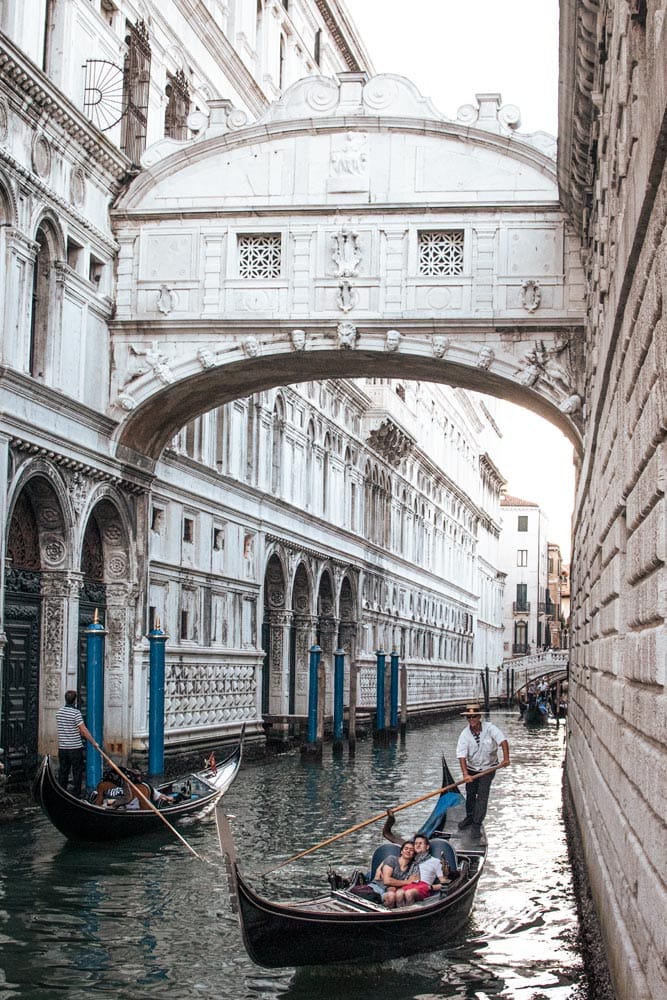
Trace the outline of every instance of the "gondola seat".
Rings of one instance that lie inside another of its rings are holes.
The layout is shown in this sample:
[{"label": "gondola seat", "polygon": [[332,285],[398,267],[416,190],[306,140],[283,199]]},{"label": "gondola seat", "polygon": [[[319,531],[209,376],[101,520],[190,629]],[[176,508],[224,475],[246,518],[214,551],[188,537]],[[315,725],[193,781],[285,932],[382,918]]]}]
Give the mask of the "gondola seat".
[{"label": "gondola seat", "polygon": [[448,865],[451,877],[456,876],[458,868],[456,854],[451,844],[446,840],[442,838],[434,838],[430,840],[431,853],[435,858],[444,858]]},{"label": "gondola seat", "polygon": [[400,852],[400,845],[391,843],[387,843],[379,846],[374,852],[371,861],[369,872],[369,880],[373,879],[379,865],[391,856],[397,856]]}]

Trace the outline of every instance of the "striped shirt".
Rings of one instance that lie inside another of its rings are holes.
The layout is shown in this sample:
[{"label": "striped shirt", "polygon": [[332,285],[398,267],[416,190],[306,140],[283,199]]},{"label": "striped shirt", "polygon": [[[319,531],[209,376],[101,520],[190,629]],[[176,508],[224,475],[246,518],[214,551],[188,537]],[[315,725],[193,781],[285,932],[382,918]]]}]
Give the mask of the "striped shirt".
[{"label": "striped shirt", "polygon": [[81,712],[76,708],[69,705],[65,705],[56,712],[56,716],[58,740],[59,749],[67,750],[82,749],[84,742],[78,727],[84,722]]}]

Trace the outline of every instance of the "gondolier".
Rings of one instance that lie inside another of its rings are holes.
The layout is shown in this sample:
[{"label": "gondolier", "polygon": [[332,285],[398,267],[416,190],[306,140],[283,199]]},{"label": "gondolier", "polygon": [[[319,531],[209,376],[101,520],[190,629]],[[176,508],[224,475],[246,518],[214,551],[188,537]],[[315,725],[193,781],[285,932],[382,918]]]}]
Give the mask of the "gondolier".
[{"label": "gondolier", "polygon": [[81,712],[75,706],[78,694],[73,690],[68,690],[65,695],[65,705],[57,711],[56,717],[58,741],[59,773],[58,779],[63,788],[67,789],[71,771],[72,779],[72,793],[76,798],[81,798],[84,763],[83,740],[87,740],[92,746],[97,748],[97,744],[84,722]]},{"label": "gondolier", "polygon": [[[491,784],[494,776],[494,771],[475,780],[475,776],[480,772],[496,766],[505,767],[509,765],[510,761],[508,740],[500,729],[492,723],[482,722],[481,711],[478,705],[468,705],[466,711],[461,714],[468,719],[469,724],[459,737],[456,752],[463,776],[466,780],[466,817],[458,825],[460,830],[470,826],[470,833],[473,838],[481,838],[481,826],[486,814]],[[498,749],[503,751],[503,762],[498,763]]]}]

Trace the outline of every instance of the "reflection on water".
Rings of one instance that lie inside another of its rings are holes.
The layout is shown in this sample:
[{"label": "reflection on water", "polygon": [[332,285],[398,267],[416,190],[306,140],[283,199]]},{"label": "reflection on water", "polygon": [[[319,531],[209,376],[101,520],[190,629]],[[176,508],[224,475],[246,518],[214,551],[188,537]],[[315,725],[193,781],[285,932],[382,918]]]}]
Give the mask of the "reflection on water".
[{"label": "reflection on water", "polygon": [[[235,917],[230,912],[212,821],[181,830],[206,863],[195,858],[176,840],[169,842],[160,836],[136,843],[82,848],[69,845],[40,813],[0,829],[0,1000],[107,997],[224,1000],[363,1000],[438,1000],[442,998],[533,1000],[585,1000],[584,976],[576,946],[577,925],[560,815],[560,792],[564,729],[526,730],[511,713],[497,712],[492,716],[510,738],[513,764],[494,781],[487,823],[489,858],[466,934],[445,950],[375,966],[369,953],[367,965],[275,971],[256,968],[245,954]],[[297,752],[244,767],[226,799],[244,872],[260,891],[275,898],[294,898],[324,889],[328,863],[346,871],[366,866],[382,824],[375,824],[269,875],[262,874],[277,863],[391,805],[410,800],[440,785],[440,752],[455,764],[454,748],[463,721],[456,719],[409,732],[406,743],[374,748],[371,741],[359,742],[354,762],[325,748],[324,761],[302,760]],[[397,829],[412,833],[430,810],[430,801],[398,815]]]}]

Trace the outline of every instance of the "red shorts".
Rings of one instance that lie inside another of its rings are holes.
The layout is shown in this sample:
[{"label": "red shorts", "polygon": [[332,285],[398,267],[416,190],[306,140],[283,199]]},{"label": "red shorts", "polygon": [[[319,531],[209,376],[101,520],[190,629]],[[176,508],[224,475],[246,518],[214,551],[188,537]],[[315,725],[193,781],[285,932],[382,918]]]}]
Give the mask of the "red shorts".
[{"label": "red shorts", "polygon": [[412,890],[416,890],[422,900],[427,898],[431,893],[431,888],[428,883],[422,881],[418,882],[409,884],[408,888]]}]

